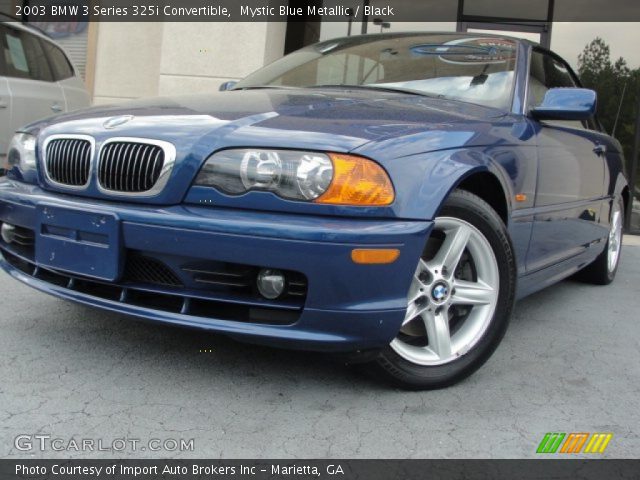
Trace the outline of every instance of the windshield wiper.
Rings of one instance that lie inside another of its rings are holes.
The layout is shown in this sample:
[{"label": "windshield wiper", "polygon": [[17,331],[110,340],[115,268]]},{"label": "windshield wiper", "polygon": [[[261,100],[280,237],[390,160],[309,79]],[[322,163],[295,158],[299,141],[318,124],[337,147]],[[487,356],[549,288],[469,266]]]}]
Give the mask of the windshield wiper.
[{"label": "windshield wiper", "polygon": [[353,89],[358,89],[377,90],[398,93],[404,93],[414,95],[436,98],[446,98],[444,95],[432,94],[423,91],[398,87],[394,87],[371,84],[367,85],[351,84],[328,84],[324,85],[313,85],[306,88],[337,88],[346,90]]},{"label": "windshield wiper", "polygon": [[289,86],[267,85],[254,85],[256,86],[252,86],[240,87],[233,88],[230,90],[244,90],[265,89],[300,89],[300,87]]}]

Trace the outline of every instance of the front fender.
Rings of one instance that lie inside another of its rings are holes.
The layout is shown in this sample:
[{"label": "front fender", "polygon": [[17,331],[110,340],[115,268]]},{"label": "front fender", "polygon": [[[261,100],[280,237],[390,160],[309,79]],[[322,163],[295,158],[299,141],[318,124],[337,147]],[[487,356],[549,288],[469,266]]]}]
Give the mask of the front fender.
[{"label": "front fender", "polygon": [[449,194],[468,177],[476,173],[487,172],[493,175],[500,183],[510,212],[511,206],[509,200],[512,196],[512,189],[503,170],[488,153],[478,148],[464,148],[420,154],[401,158],[386,163],[387,170],[396,183],[396,209],[403,218],[426,220],[432,220],[437,214]]}]

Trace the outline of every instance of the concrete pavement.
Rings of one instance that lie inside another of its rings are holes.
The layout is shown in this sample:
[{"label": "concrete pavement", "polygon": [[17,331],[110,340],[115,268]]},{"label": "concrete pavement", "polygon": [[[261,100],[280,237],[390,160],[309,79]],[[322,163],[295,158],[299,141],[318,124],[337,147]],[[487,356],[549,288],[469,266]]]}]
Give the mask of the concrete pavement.
[{"label": "concrete pavement", "polygon": [[[155,457],[230,458],[337,457],[341,458],[532,457],[545,432],[613,432],[605,457],[637,457],[640,453],[640,244],[637,237],[626,242],[618,278],[611,287],[599,287],[566,281],[520,302],[503,343],[486,365],[471,378],[447,390],[413,393],[396,390],[374,382],[319,355],[257,347],[198,332],[143,323],[58,300],[37,292],[1,274],[2,308],[0,324],[0,456],[16,458],[68,457]],[[127,451],[122,452],[20,451],[14,447],[15,436],[39,433],[62,439],[61,447],[68,448],[69,439],[102,439],[105,446],[124,436],[146,442],[150,439],[194,439],[192,451],[177,452]]]}]

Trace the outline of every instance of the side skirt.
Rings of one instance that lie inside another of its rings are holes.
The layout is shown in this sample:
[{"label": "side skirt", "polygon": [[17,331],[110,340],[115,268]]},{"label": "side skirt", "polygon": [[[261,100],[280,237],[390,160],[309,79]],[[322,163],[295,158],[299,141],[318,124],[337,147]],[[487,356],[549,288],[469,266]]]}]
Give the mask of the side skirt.
[{"label": "side skirt", "polygon": [[523,276],[518,279],[518,289],[516,299],[519,300],[523,298],[558,282],[572,275],[593,262],[602,251],[603,245],[599,243],[600,249],[593,246],[582,253],[553,265]]}]

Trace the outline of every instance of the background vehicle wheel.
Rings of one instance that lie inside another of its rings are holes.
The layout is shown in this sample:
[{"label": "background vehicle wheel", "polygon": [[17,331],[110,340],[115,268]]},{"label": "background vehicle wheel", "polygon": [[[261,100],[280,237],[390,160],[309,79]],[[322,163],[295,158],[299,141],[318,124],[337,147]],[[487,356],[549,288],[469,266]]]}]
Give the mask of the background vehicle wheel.
[{"label": "background vehicle wheel", "polygon": [[619,263],[623,237],[624,204],[622,197],[616,197],[613,201],[610,219],[610,228],[607,243],[602,253],[597,257],[595,261],[576,274],[576,278],[582,281],[599,285],[606,285],[611,283],[615,278]]},{"label": "background vehicle wheel", "polygon": [[408,295],[408,308],[403,324],[397,336],[369,366],[375,375],[381,376],[404,388],[415,389],[441,388],[457,382],[474,372],[490,357],[505,333],[514,303],[516,279],[516,267],[512,246],[503,222],[493,209],[480,198],[466,191],[456,190],[450,196],[442,208],[418,265]]}]

